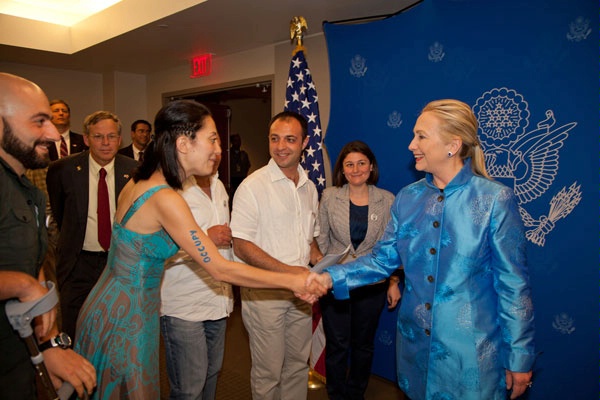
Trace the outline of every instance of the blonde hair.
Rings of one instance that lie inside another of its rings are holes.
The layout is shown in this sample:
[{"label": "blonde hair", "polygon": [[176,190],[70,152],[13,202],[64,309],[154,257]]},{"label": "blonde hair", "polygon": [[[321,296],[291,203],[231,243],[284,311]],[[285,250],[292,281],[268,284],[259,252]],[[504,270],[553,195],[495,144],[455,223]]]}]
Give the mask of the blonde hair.
[{"label": "blonde hair", "polygon": [[430,112],[436,115],[441,122],[441,126],[440,133],[443,138],[449,141],[454,137],[459,137],[462,141],[462,145],[457,155],[463,160],[470,157],[472,160],[471,165],[473,173],[487,178],[491,179],[485,167],[485,157],[480,143],[477,136],[478,126],[478,122],[472,110],[469,105],[458,100],[450,99],[443,99],[430,102],[423,109],[421,113]]}]

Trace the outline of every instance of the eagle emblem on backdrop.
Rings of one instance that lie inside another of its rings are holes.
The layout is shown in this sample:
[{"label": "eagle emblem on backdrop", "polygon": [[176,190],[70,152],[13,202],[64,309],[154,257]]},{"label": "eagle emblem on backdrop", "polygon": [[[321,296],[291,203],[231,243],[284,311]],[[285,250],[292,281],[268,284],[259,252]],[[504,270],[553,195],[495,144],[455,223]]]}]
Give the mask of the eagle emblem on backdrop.
[{"label": "eagle emblem on backdrop", "polygon": [[533,217],[526,209],[527,205],[545,194],[553,184],[559,169],[559,159],[560,151],[569,135],[570,131],[576,126],[577,122],[570,122],[562,125],[557,122],[553,110],[547,109],[530,128],[530,113],[528,104],[522,96],[514,90],[502,87],[487,91],[477,100],[473,110],[479,122],[479,135],[485,155],[487,170],[491,177],[510,181],[518,201],[520,214],[526,228],[526,236],[529,241],[541,247],[545,244],[546,237],[554,228],[557,221],[568,216],[581,200],[582,195],[580,187],[575,180],[570,186],[561,188],[550,200],[547,214]]}]

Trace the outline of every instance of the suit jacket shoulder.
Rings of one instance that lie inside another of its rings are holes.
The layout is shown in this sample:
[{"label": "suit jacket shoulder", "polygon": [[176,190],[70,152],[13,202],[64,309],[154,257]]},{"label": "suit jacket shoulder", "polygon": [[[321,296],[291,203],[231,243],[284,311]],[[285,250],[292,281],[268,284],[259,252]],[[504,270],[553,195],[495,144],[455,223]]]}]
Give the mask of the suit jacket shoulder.
[{"label": "suit jacket shoulder", "polygon": [[84,151],[59,159],[50,163],[48,170],[48,174],[54,174],[58,173],[66,168],[71,168],[79,165],[86,164],[86,169],[89,164],[88,158],[89,156],[89,151],[85,150]]},{"label": "suit jacket shoulder", "polygon": [[83,136],[83,135],[70,131],[70,154],[74,154],[82,152],[88,149],[88,146],[86,146]]},{"label": "suit jacket shoulder", "polygon": [[138,167],[139,163],[132,158],[118,153],[115,157],[115,180],[124,179],[125,184],[130,178],[133,174],[134,170]]},{"label": "suit jacket shoulder", "polygon": [[133,147],[131,143],[130,145],[125,147],[118,150],[118,154],[120,154],[126,156],[130,158],[134,158]]},{"label": "suit jacket shoulder", "polygon": [[[85,151],[60,159],[50,163],[46,177],[47,189],[52,212],[60,227],[62,221],[67,192],[83,193],[87,196],[87,192],[89,164],[89,151]],[[74,212],[73,208],[70,212]]]}]

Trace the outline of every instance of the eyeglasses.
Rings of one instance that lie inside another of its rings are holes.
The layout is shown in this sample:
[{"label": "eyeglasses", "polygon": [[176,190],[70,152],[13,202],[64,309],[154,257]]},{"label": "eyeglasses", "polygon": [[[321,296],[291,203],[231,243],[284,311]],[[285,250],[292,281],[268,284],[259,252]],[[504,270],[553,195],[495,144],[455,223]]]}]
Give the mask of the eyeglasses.
[{"label": "eyeglasses", "polygon": [[103,135],[99,134],[94,134],[96,135],[89,135],[90,138],[96,142],[103,142],[105,138],[110,142],[116,142],[120,137],[120,135],[114,134]]}]

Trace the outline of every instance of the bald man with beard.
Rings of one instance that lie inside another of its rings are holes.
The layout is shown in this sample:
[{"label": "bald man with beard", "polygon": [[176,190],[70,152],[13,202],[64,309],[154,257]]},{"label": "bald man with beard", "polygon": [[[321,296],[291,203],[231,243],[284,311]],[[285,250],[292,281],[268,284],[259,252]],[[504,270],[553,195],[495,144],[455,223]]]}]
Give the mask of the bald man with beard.
[{"label": "bald man with beard", "polygon": [[[0,393],[3,398],[37,400],[34,368],[25,343],[11,326],[4,311],[6,302],[11,299],[17,299],[24,302],[38,299],[47,293],[47,289],[40,283],[46,281],[41,265],[47,248],[47,235],[45,223],[45,210],[46,200],[44,194],[24,176],[26,169],[45,168],[49,162],[48,146],[61,138],[51,120],[51,112],[46,95],[36,84],[15,75],[0,73],[0,188],[0,289],[0,352],[2,359],[0,366]],[[93,365],[72,350],[53,345],[52,339],[59,334],[55,321],[56,308],[33,320],[35,335],[41,348],[49,347],[42,353],[49,373],[55,387],[60,387],[65,380],[73,385],[80,397],[86,389],[90,394],[96,384],[96,375]]]}]

